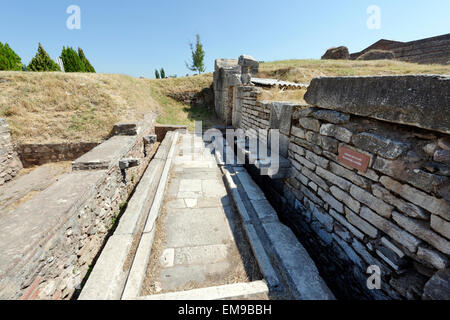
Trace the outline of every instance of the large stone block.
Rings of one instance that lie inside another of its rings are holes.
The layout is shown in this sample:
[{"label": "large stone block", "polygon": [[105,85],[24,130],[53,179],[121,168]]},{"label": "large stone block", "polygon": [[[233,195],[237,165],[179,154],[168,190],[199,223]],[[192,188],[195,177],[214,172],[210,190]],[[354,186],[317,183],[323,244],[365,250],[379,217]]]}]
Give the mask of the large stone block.
[{"label": "large stone block", "polygon": [[395,159],[404,153],[408,149],[408,145],[404,143],[376,134],[364,132],[353,136],[352,142],[355,146],[359,148],[370,152],[375,153],[385,158],[390,159]]},{"label": "large stone block", "polygon": [[404,76],[381,76],[359,77],[325,77],[313,79],[305,96],[305,100],[312,105],[356,115],[364,116],[395,123],[400,123],[446,133],[450,133],[450,76],[426,75],[408,75]]}]

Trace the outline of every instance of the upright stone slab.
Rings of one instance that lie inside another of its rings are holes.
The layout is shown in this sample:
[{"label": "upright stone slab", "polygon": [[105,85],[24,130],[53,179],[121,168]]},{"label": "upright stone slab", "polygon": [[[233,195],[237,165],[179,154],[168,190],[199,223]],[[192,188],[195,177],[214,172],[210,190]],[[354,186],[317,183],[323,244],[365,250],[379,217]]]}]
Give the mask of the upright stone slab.
[{"label": "upright stone slab", "polygon": [[450,134],[450,76],[428,75],[408,75],[406,76],[381,76],[359,77],[325,77],[313,79],[305,96],[305,100],[310,104],[324,108],[336,110],[352,114],[369,117],[390,122],[399,123],[437,131]]}]

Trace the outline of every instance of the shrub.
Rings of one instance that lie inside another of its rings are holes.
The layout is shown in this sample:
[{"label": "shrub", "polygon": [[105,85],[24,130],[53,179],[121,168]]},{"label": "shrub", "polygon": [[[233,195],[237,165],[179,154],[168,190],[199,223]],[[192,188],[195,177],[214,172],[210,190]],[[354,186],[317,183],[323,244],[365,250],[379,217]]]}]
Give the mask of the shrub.
[{"label": "shrub", "polygon": [[75,50],[71,47],[67,47],[66,49],[64,46],[61,55],[61,57],[64,67],[65,72],[85,72],[85,66],[83,62]]},{"label": "shrub", "polygon": [[0,41],[0,70],[7,70],[18,71],[22,70],[22,64],[21,59],[10,47],[6,42],[4,46]]},{"label": "shrub", "polygon": [[165,79],[166,77],[165,71],[164,68],[161,68],[160,73],[162,79]]},{"label": "shrub", "polygon": [[156,68],[155,71],[155,77],[156,79],[160,79],[160,74],[158,70]]},{"label": "shrub", "polygon": [[93,73],[97,73],[96,72],[94,68],[90,63],[88,59],[86,58],[84,53],[82,49],[80,48],[78,48],[78,55],[83,63],[85,68],[85,72]]},{"label": "shrub", "polygon": [[52,71],[61,71],[61,70],[58,64],[52,60],[45,50],[43,48],[40,42],[39,44],[38,51],[36,55],[32,60],[28,66],[27,69],[29,71],[39,72]]}]

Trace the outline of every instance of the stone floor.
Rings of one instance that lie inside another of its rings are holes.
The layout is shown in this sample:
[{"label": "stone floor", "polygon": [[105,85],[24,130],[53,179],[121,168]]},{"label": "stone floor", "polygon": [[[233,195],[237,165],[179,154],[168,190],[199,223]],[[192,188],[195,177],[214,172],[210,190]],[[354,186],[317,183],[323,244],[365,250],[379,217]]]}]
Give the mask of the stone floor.
[{"label": "stone floor", "polygon": [[191,135],[182,135],[176,147],[176,156],[172,165],[170,180],[163,202],[165,205],[158,223],[156,234],[142,294],[147,295],[193,289],[235,283],[254,281],[262,278],[259,271],[246,239],[243,233],[238,216],[231,204],[221,173],[214,156],[204,144],[202,140]]}]

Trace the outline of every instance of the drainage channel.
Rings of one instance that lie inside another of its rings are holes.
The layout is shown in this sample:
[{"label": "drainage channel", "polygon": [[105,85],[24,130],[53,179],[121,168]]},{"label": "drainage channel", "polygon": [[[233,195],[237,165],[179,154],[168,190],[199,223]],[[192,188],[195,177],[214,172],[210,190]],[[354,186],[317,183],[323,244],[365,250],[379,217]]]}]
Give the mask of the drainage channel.
[{"label": "drainage channel", "polygon": [[100,299],[109,300],[137,300],[270,299],[335,299],[333,294],[320,276],[315,264],[290,229],[281,223],[276,212],[243,166],[226,165],[214,150],[210,150],[201,136],[169,132],[144,175],[114,234],[109,240],[80,296],[84,300]]}]

